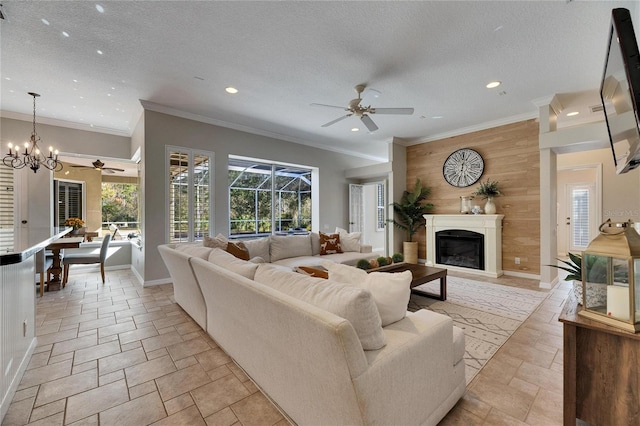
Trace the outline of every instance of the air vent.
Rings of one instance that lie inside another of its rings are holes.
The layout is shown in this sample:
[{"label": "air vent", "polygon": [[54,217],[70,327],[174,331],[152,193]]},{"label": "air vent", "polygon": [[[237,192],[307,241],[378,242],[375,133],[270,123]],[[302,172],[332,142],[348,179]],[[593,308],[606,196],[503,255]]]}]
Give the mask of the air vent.
[{"label": "air vent", "polygon": [[589,109],[591,113],[595,113],[603,111],[604,108],[603,108],[602,104],[596,104],[598,105],[593,105],[589,107]]}]

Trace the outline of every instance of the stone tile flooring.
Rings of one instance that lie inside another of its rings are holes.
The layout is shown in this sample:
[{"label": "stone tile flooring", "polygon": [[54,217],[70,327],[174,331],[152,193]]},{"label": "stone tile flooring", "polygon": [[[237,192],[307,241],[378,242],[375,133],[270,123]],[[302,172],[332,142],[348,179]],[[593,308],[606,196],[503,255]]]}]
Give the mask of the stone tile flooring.
[{"label": "stone tile flooring", "polygon": [[[130,271],[107,271],[107,284],[101,285],[99,273],[73,273],[65,290],[49,292],[41,299],[37,298],[36,314],[38,345],[2,425],[163,425],[288,425],[287,421],[247,377],[200,327],[174,302],[172,285],[142,288]],[[560,425],[562,421],[562,328],[557,318],[570,286],[564,283],[549,292],[549,296],[538,309],[516,332],[469,385],[466,394],[441,423],[445,425]],[[502,276],[492,282],[538,290],[537,281]],[[478,280],[476,275],[454,274]]]}]

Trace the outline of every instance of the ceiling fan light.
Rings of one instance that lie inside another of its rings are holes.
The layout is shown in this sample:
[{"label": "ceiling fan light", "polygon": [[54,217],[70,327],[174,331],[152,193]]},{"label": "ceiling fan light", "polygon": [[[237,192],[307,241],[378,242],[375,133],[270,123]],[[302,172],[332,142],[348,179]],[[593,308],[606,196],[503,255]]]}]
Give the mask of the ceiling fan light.
[{"label": "ceiling fan light", "polygon": [[225,91],[230,94],[237,94],[239,90],[234,87],[230,86],[225,88]]},{"label": "ceiling fan light", "polygon": [[350,130],[353,132],[358,132],[360,129],[356,127],[355,127]]},{"label": "ceiling fan light", "polygon": [[495,88],[501,85],[501,82],[499,81],[493,81],[491,82],[490,82],[485,86],[490,89],[492,88]]}]

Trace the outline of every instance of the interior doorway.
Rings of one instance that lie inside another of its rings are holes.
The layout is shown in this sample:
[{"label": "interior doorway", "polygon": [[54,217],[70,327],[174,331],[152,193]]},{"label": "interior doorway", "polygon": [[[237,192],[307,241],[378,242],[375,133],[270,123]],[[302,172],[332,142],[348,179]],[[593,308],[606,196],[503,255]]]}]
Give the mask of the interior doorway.
[{"label": "interior doorway", "polygon": [[361,243],[372,246],[373,251],[386,252],[388,234],[387,229],[386,213],[387,187],[386,181],[380,181],[361,184],[349,184],[349,232],[362,232]]},{"label": "interior doorway", "polygon": [[586,249],[589,243],[597,234],[598,225],[601,221],[602,202],[601,187],[601,181],[602,165],[590,165],[571,168],[559,169],[557,173],[557,239],[558,257],[567,257],[569,252],[580,252]]}]

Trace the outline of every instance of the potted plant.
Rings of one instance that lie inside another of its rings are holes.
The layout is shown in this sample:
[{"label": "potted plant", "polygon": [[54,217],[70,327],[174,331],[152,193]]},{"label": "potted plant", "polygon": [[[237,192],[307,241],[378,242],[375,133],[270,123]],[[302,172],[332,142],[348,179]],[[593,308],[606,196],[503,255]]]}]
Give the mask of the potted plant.
[{"label": "potted plant", "polygon": [[494,203],[493,198],[501,195],[498,185],[498,181],[490,181],[488,178],[485,182],[481,182],[479,187],[473,194],[487,200],[484,210],[485,214],[496,214],[496,208]]},{"label": "potted plant", "polygon": [[75,217],[70,217],[66,219],[65,218],[64,226],[69,226],[73,228],[73,229],[72,233],[75,234],[80,233],[83,228],[85,224],[85,223],[82,219]]},{"label": "potted plant", "polygon": [[[587,262],[588,270],[592,271],[587,284],[588,288],[588,306],[596,306],[606,302],[606,265],[597,265],[595,257],[591,257]],[[569,274],[565,277],[565,281],[572,281],[573,285],[573,292],[580,305],[582,305],[583,299],[582,272],[582,255],[568,252],[569,260],[567,261],[560,259],[556,259],[565,265],[546,265],[566,271]]]},{"label": "potted plant", "polygon": [[425,220],[423,215],[433,208],[433,204],[424,202],[431,193],[431,189],[422,185],[420,179],[417,179],[414,188],[410,191],[405,190],[399,202],[392,203],[396,218],[389,220],[398,228],[404,230],[407,234],[408,240],[403,243],[404,260],[409,263],[417,263],[418,243],[413,241],[413,237],[420,228],[425,226]]}]

